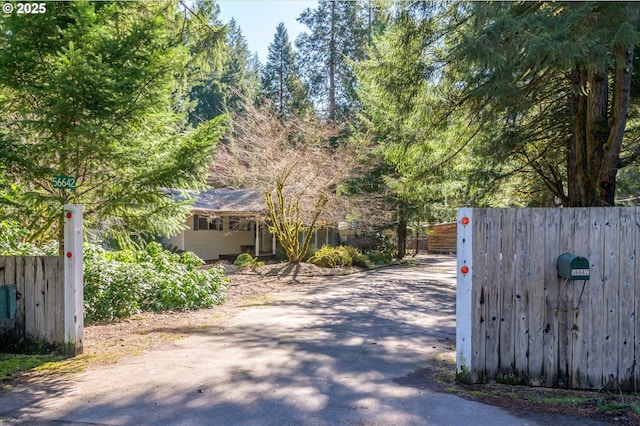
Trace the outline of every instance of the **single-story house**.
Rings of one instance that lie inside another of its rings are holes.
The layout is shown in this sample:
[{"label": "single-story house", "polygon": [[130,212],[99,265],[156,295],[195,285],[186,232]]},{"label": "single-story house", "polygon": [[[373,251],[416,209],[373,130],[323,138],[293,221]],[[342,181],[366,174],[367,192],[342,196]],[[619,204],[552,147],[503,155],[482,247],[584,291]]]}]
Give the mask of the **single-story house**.
[{"label": "single-story house", "polygon": [[[276,254],[277,240],[269,231],[267,208],[263,193],[255,191],[223,188],[216,188],[198,193],[189,193],[195,199],[191,213],[186,219],[185,225],[187,229],[177,235],[166,239],[166,243],[180,250],[190,251],[207,261],[213,261],[221,259],[234,259],[238,254],[247,252],[257,257],[268,257]],[[325,227],[314,235],[313,243],[317,249],[325,244],[337,246],[338,238],[337,231],[331,227]]]}]

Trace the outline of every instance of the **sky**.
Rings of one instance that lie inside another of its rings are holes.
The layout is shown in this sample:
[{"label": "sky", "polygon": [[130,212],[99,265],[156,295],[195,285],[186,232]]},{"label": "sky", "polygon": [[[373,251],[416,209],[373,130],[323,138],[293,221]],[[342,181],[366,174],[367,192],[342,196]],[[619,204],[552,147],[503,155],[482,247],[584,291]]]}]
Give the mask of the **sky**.
[{"label": "sky", "polygon": [[258,53],[260,61],[265,64],[268,52],[268,47],[273,41],[278,23],[284,22],[292,45],[299,33],[308,31],[307,27],[296,20],[303,10],[310,8],[314,9],[317,5],[317,0],[217,0],[220,8],[220,18],[223,23],[227,23],[234,17],[246,38],[251,51]]}]

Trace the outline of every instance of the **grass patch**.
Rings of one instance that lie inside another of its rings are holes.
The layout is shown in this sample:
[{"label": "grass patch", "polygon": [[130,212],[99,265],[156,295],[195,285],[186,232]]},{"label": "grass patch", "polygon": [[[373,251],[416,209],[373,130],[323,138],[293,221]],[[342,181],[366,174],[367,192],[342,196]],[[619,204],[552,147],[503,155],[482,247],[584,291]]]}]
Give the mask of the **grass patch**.
[{"label": "grass patch", "polygon": [[12,380],[24,372],[36,370],[50,364],[58,362],[64,359],[64,356],[58,355],[36,355],[8,354],[0,353],[0,381],[8,381]]},{"label": "grass patch", "polygon": [[558,396],[554,397],[544,397],[534,399],[543,403],[554,404],[579,405],[593,400],[593,398],[587,397],[565,396]]},{"label": "grass patch", "polygon": [[606,412],[620,410],[629,410],[639,415],[640,415],[640,407],[637,403],[633,402],[616,402],[608,401],[604,398],[599,398],[597,402],[598,410],[601,412]]}]

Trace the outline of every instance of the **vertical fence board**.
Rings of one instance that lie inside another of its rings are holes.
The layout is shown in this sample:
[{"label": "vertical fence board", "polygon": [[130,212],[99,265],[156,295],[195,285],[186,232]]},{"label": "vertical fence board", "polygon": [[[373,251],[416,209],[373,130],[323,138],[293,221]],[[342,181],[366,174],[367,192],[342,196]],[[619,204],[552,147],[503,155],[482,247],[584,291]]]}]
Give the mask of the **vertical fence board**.
[{"label": "vertical fence board", "polygon": [[515,368],[515,312],[514,305],[516,284],[515,283],[516,266],[515,265],[516,259],[515,240],[517,235],[516,228],[516,209],[507,209],[502,211],[501,256],[503,268],[502,269],[501,303],[499,319],[500,334],[499,343],[500,350],[499,369],[506,374],[512,373]]},{"label": "vertical fence board", "polygon": [[487,213],[487,243],[486,247],[487,253],[487,276],[494,278],[488,282],[485,298],[487,303],[486,336],[486,345],[485,352],[487,373],[491,378],[498,373],[500,353],[499,337],[500,331],[501,290],[501,276],[502,272],[500,239],[498,233],[501,228],[502,209],[489,209]]},{"label": "vertical fence board", "polygon": [[34,294],[35,300],[35,328],[32,335],[34,338],[41,339],[46,338],[46,331],[45,327],[46,321],[46,294],[44,270],[44,260],[40,257],[36,257],[35,260],[35,290]]},{"label": "vertical fence board", "polygon": [[45,302],[43,306],[43,328],[41,332],[44,339],[49,342],[53,341],[55,328],[55,322],[56,322],[54,309],[57,302],[55,299],[55,292],[53,280],[49,279],[49,274],[53,272],[47,259],[43,259],[43,268],[46,272],[43,277],[43,286],[44,300]]},{"label": "vertical fence board", "polygon": [[17,318],[16,329],[19,333],[24,334],[25,326],[25,259],[22,257],[14,257],[15,273],[15,278],[17,289],[20,293],[22,297],[18,300],[17,307]]},{"label": "vertical fence board", "polygon": [[617,389],[617,380],[618,376],[617,365],[618,338],[619,296],[619,242],[618,229],[619,213],[618,209],[606,209],[605,214],[604,281],[605,320],[604,325],[606,334],[605,338],[604,349],[605,356],[604,361],[604,366],[605,386],[613,389]]},{"label": "vertical fence board", "polygon": [[59,270],[59,263],[56,258],[52,257],[43,258],[44,264],[44,269],[46,273],[44,277],[45,302],[44,317],[44,337],[47,342],[63,343],[59,338],[61,335],[56,333],[62,318],[64,318],[64,299],[60,297],[59,292],[57,287],[58,283],[58,277],[65,272]]},{"label": "vertical fence board", "polygon": [[636,283],[635,252],[636,240],[635,225],[633,215],[636,209],[630,208],[620,210],[619,227],[620,252],[619,265],[619,319],[618,328],[619,332],[618,367],[621,388],[635,390],[634,373],[635,323],[635,287]]},{"label": "vertical fence board", "polygon": [[16,259],[15,257],[3,257],[4,261],[1,263],[4,268],[4,281],[2,284],[10,285],[9,284],[17,285],[15,273],[16,273],[15,263]]},{"label": "vertical fence board", "polygon": [[488,209],[478,209],[473,211],[473,236],[472,240],[473,250],[472,270],[473,278],[473,296],[474,316],[472,322],[472,332],[475,337],[472,341],[473,349],[473,353],[471,377],[473,381],[481,381],[481,375],[484,376],[486,371],[485,355],[486,341],[486,330],[487,306],[486,299],[487,275],[487,256],[486,249],[487,221],[486,214]]},{"label": "vertical fence board", "polygon": [[515,323],[514,330],[515,334],[514,349],[515,370],[518,375],[529,377],[528,362],[530,356],[529,347],[529,330],[530,314],[528,309],[530,302],[530,295],[531,273],[530,266],[529,243],[530,228],[531,218],[530,217],[531,209],[519,209],[516,213],[516,237],[514,243],[515,265],[515,300],[514,319]]},{"label": "vertical fence board", "polygon": [[604,209],[590,209],[590,241],[588,258],[590,262],[590,278],[587,289],[589,301],[590,323],[588,328],[589,338],[589,353],[587,361],[587,379],[589,388],[598,388],[603,386],[603,362],[605,355],[603,330],[605,321],[604,302],[604,246],[605,232],[604,221]]},{"label": "vertical fence board", "polygon": [[56,321],[55,334],[57,342],[64,342],[64,311],[66,308],[63,303],[64,299],[64,264],[62,258],[56,258],[56,268],[57,272],[55,275],[55,284],[56,300],[61,301],[58,306],[58,309],[56,313]]},{"label": "vertical fence board", "polygon": [[560,294],[557,276],[557,252],[559,245],[560,219],[560,210],[549,210],[546,212],[545,229],[544,268],[545,290],[545,329],[543,342],[544,346],[544,359],[543,368],[545,381],[543,385],[550,387],[558,384],[558,310],[556,307]]},{"label": "vertical fence board", "polygon": [[[571,368],[570,373],[571,380],[570,387],[575,388],[586,388],[588,384],[587,377],[588,339],[589,338],[588,325],[590,316],[588,299],[589,293],[586,288],[588,281],[575,281],[568,290],[573,292],[573,305],[569,307],[569,313],[573,319],[573,324],[571,332],[572,352],[570,359]],[[589,223],[590,217],[588,208],[575,209],[575,225],[573,237],[572,253],[589,259],[590,229]]]},{"label": "vertical fence board", "polygon": [[527,284],[529,289],[528,308],[529,315],[528,336],[528,356],[529,360],[528,367],[529,384],[539,386],[543,384],[544,362],[544,342],[547,331],[545,309],[545,297],[547,285],[545,279],[545,257],[540,254],[545,253],[546,235],[545,231],[546,225],[545,219],[546,209],[532,209],[531,214],[531,223],[530,227],[528,260],[531,274]]},{"label": "vertical fence board", "polygon": [[36,290],[34,285],[30,283],[35,283],[36,277],[36,258],[32,256],[29,256],[24,258],[24,285],[25,291],[24,295],[25,301],[25,310],[24,333],[25,336],[34,336],[36,331]]}]

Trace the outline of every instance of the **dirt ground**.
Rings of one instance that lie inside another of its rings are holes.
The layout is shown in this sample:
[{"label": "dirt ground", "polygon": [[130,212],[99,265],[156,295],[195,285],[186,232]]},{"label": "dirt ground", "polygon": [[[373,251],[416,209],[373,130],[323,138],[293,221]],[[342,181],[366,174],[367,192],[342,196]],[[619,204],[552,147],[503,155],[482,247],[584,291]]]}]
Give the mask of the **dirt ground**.
[{"label": "dirt ground", "polygon": [[[150,350],[204,328],[223,326],[226,318],[238,307],[255,305],[266,299],[268,294],[303,286],[310,286],[321,283],[326,275],[338,275],[356,272],[355,268],[330,270],[306,264],[295,267],[279,264],[264,266],[254,270],[244,271],[227,265],[227,274],[231,279],[225,304],[210,309],[188,312],[143,313],[129,319],[111,323],[89,325],[85,327],[84,353],[80,356],[58,363],[54,366],[20,377],[20,381],[34,380],[50,374],[72,373],[94,365],[111,364],[126,356],[131,356]],[[454,351],[429,359],[430,367],[414,372],[397,382],[401,385],[454,393],[462,397],[501,407],[515,414],[530,413],[538,420],[547,418],[551,419],[557,414],[574,417],[577,424],[609,424],[640,425],[640,396],[608,391],[591,392],[497,384],[475,385],[463,385],[455,382],[455,370]]]}]

